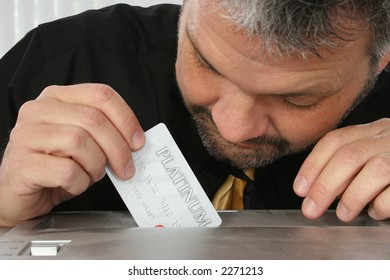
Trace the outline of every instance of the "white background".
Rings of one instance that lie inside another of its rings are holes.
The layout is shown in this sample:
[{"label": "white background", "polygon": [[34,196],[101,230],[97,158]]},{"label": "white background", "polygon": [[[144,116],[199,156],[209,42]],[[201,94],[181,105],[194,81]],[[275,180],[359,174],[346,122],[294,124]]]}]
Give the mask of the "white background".
[{"label": "white background", "polygon": [[141,6],[148,6],[160,3],[166,3],[181,4],[184,0],[124,0],[120,1],[112,0],[0,0],[0,58],[19,40],[30,30],[38,25],[38,24],[78,13],[90,9],[95,9],[117,3],[126,3]]},{"label": "white background", "polygon": [[[351,279],[356,280],[379,279],[388,279],[390,260],[384,260],[115,260],[57,260],[53,261],[43,260],[15,260],[11,261],[0,260],[1,279],[29,279],[52,280],[77,280],[82,279],[105,280],[109,279],[120,280],[215,280],[267,280],[271,279],[308,280]],[[141,268],[157,268],[165,269],[169,268],[179,269],[185,266],[190,273],[194,269],[211,269],[213,275],[189,275],[185,276],[153,275],[128,276],[128,269],[134,267]],[[222,275],[223,267],[263,267],[263,275]]]}]

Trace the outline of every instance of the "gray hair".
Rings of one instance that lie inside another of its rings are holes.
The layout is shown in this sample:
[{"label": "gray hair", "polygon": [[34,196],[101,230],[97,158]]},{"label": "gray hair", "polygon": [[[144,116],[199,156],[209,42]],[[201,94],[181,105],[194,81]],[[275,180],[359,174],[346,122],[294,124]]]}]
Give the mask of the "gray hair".
[{"label": "gray hair", "polygon": [[300,54],[304,57],[307,52],[316,53],[323,48],[337,48],[341,42],[350,42],[363,31],[370,31],[370,40],[367,51],[373,61],[377,62],[389,49],[390,45],[390,0],[219,0],[229,19],[250,36],[261,36],[265,49],[274,53],[285,54]]}]

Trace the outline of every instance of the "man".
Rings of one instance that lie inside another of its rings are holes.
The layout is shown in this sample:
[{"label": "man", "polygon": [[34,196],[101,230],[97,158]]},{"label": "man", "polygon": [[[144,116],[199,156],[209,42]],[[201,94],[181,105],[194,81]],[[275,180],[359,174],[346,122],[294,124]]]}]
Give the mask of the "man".
[{"label": "man", "polygon": [[390,217],[390,132],[388,87],[390,76],[384,69],[390,60],[390,5],[384,1],[345,1],[199,0],[187,0],[181,11],[176,52],[176,28],[180,8],[173,5],[141,9],[121,5],[44,25],[31,33],[4,57],[0,65],[2,117],[1,132],[7,143],[0,170],[0,225],[12,226],[24,220],[45,214],[52,210],[116,210],[123,209],[123,204],[105,177],[104,166],[108,163],[119,178],[128,179],[135,173],[131,153],[141,148],[145,141],[143,131],[160,122],[166,123],[209,197],[217,206],[220,187],[230,173],[256,168],[254,184],[245,188],[241,204],[248,209],[264,208],[277,209],[301,208],[308,218],[318,218],[328,207],[335,207],[340,220],[350,221],[368,204],[368,214],[376,220]]}]

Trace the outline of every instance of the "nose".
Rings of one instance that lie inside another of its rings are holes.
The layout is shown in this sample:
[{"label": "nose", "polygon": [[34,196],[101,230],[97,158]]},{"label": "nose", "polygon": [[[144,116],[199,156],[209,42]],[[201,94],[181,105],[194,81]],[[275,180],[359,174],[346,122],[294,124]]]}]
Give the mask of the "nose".
[{"label": "nose", "polygon": [[215,124],[223,138],[228,141],[234,143],[241,143],[247,140],[255,138],[267,134],[270,124],[270,119],[267,112],[267,106],[257,95],[235,94],[229,96],[221,97],[214,105],[211,110],[212,116]]}]

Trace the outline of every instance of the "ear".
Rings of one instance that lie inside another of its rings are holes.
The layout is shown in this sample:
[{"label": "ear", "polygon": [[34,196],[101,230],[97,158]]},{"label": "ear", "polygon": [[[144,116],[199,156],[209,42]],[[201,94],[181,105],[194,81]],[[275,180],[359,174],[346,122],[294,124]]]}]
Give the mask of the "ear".
[{"label": "ear", "polygon": [[378,69],[377,73],[379,74],[384,70],[390,72],[390,49],[380,60],[378,65]]}]

